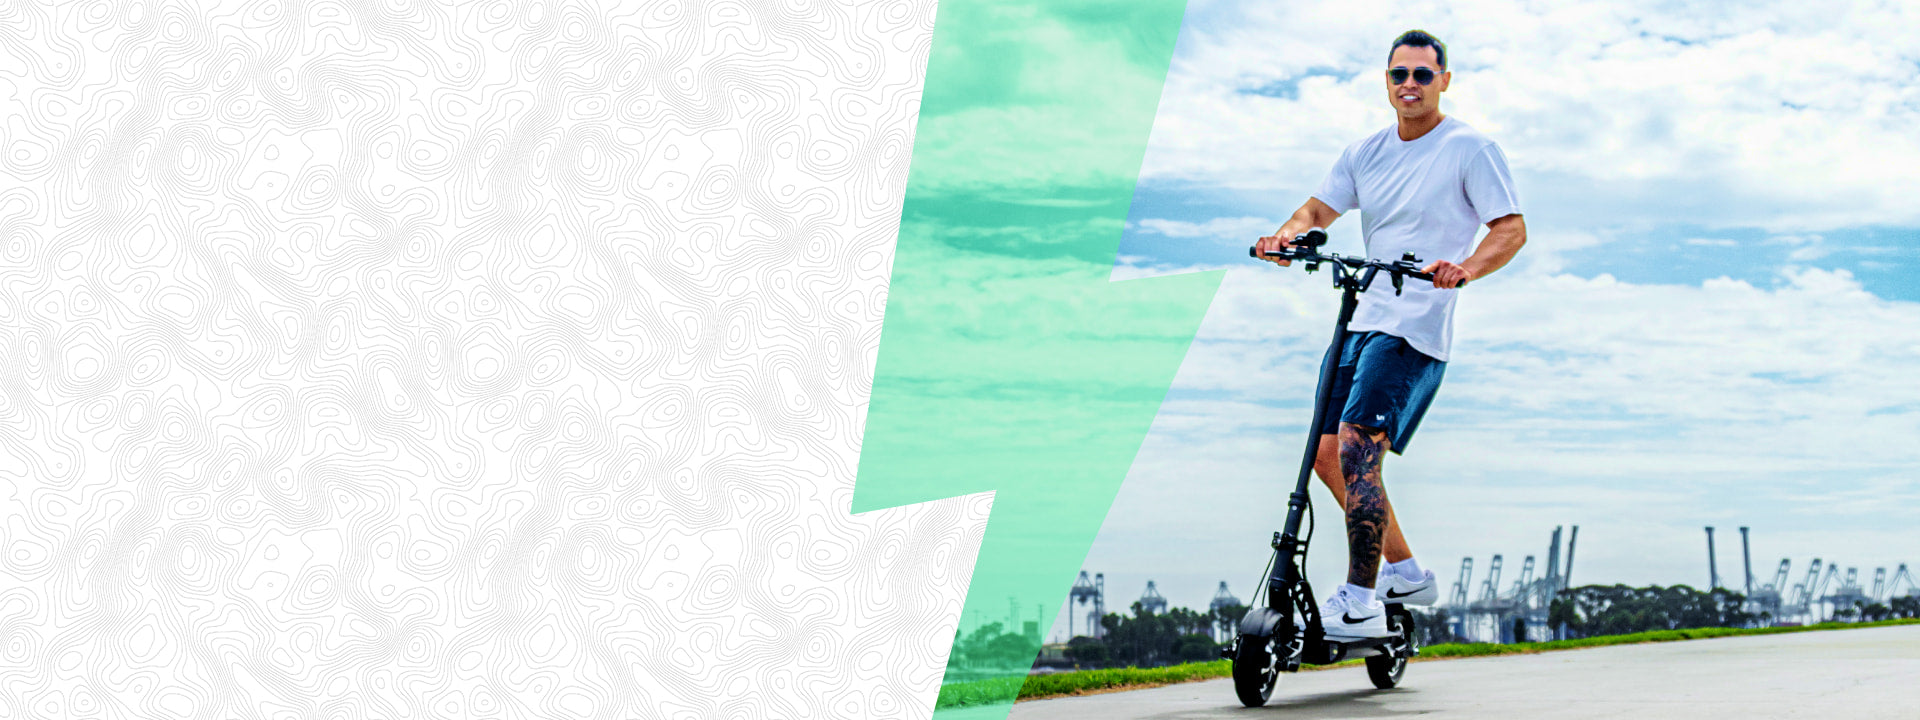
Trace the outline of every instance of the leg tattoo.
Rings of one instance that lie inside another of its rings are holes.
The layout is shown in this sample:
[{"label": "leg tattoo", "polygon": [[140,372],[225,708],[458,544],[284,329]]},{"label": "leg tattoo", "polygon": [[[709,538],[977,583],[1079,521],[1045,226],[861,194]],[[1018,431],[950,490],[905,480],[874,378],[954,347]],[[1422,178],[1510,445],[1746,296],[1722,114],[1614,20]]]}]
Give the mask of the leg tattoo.
[{"label": "leg tattoo", "polygon": [[1388,446],[1386,432],[1381,429],[1342,423],[1340,427],[1340,445],[1341,465],[1346,487],[1346,521],[1350,555],[1348,583],[1362,587],[1371,587],[1375,582],[1388,518],[1385,492],[1381,480],[1381,462]]}]

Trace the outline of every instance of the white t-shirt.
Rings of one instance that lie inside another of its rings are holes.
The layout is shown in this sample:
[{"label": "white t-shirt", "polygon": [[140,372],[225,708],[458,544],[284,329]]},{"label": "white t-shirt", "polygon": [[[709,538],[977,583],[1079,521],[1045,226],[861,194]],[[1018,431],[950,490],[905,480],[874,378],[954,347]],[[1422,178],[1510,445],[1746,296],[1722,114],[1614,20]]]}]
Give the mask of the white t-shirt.
[{"label": "white t-shirt", "polygon": [[[1432,131],[1412,141],[1401,141],[1396,124],[1351,145],[1343,152],[1314,196],[1338,212],[1361,209],[1363,237],[1368,257],[1395,262],[1406,252],[1412,252],[1423,266],[1441,258],[1458,264],[1468,258],[1480,225],[1521,211],[1505,157],[1496,144],[1457,119],[1445,117]],[[1458,290],[1435,288],[1427,281],[1407,279],[1402,296],[1395,297],[1389,277],[1382,273],[1359,300],[1349,331],[1377,330],[1403,338],[1414,348],[1443,362],[1448,359],[1452,333],[1452,316]]]}]

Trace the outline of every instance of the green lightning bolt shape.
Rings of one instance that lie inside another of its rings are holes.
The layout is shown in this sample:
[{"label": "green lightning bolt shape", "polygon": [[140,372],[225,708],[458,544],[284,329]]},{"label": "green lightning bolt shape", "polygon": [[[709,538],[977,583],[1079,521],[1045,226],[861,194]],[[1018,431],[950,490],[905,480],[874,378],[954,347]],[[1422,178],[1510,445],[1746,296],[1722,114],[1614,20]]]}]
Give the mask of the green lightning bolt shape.
[{"label": "green lightning bolt shape", "polygon": [[[1184,9],[1184,0],[1035,2],[948,0],[941,3],[926,78],[854,497],[852,513],[989,491],[995,494],[962,617],[1005,618],[1010,597],[1029,610],[1039,606],[1042,638],[1066,595],[1221,280],[1220,271],[1111,282],[1111,270]],[[1004,716],[1008,705],[994,705],[985,716]],[[1024,676],[1025,667],[1009,667],[1005,676]]]}]

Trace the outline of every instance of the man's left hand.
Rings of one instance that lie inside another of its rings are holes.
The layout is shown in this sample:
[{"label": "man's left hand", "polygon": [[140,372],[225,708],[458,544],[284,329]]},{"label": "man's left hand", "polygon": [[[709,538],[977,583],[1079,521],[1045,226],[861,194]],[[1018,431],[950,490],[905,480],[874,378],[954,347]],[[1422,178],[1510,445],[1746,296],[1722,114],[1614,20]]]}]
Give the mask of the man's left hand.
[{"label": "man's left hand", "polygon": [[1432,263],[1422,269],[1422,271],[1433,275],[1433,284],[1436,288],[1449,289],[1457,287],[1462,283],[1472,279],[1472,274],[1460,265],[1444,260],[1440,260]]}]

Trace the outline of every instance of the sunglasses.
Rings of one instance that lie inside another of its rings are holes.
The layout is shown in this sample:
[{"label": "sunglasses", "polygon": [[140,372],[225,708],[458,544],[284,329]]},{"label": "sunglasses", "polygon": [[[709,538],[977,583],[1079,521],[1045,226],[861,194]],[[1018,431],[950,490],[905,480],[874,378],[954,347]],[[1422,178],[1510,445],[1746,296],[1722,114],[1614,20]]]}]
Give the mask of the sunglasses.
[{"label": "sunglasses", "polygon": [[1395,67],[1387,71],[1388,79],[1395,85],[1403,84],[1411,76],[1414,81],[1423,86],[1430,85],[1437,76],[1436,71],[1425,67],[1414,68],[1410,70],[1404,67]]}]

